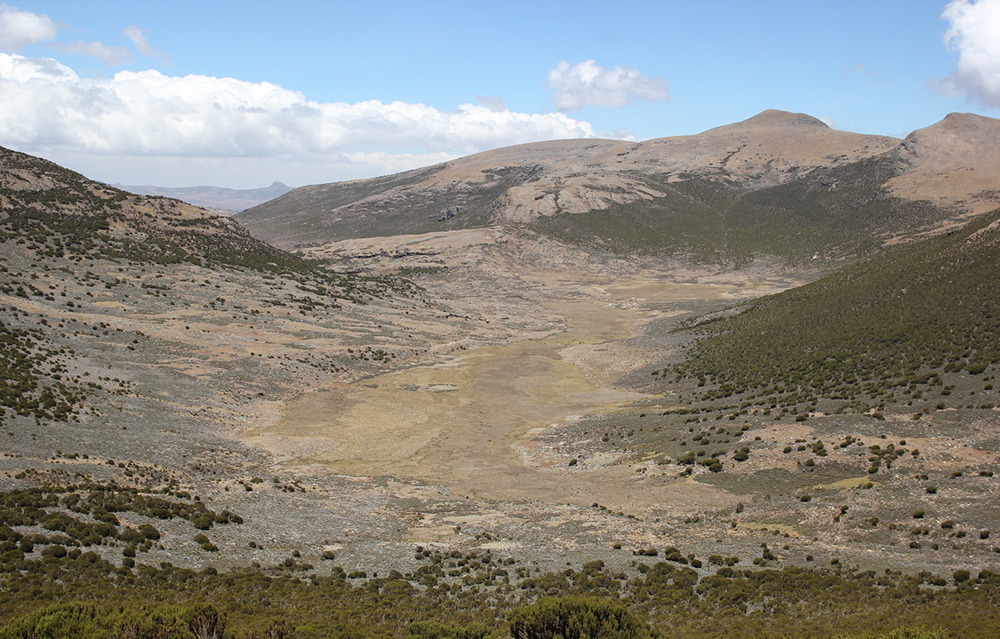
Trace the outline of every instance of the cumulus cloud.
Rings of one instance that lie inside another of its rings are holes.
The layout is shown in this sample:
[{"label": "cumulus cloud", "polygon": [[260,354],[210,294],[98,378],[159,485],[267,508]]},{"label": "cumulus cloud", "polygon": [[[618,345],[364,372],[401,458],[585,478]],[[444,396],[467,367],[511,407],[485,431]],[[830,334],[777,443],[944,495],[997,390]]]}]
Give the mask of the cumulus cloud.
[{"label": "cumulus cloud", "polygon": [[950,26],[943,38],[948,49],[959,52],[958,68],[937,86],[938,90],[945,95],[966,94],[987,106],[1000,107],[1000,0],[953,0],[945,8],[941,18],[950,21]]},{"label": "cumulus cloud", "polygon": [[391,154],[410,153],[417,149],[430,158],[470,153],[501,146],[548,139],[594,137],[591,125],[560,113],[544,114],[518,113],[477,104],[465,104],[449,112],[424,105],[399,102],[319,103],[278,85],[196,75],[171,77],[154,70],[138,72],[122,71],[109,78],[81,78],[71,69],[51,59],[34,59],[0,53],[0,143],[29,151],[65,151],[142,156],[261,158],[270,157],[337,156],[349,163],[353,154],[377,150]]},{"label": "cumulus cloud", "polygon": [[581,108],[589,104],[600,106],[622,107],[634,101],[663,101],[669,99],[668,82],[662,78],[646,78],[636,68],[616,66],[610,70],[596,64],[595,60],[588,60],[571,66],[565,59],[548,73],[548,86],[556,91],[553,99],[556,110],[567,111]]},{"label": "cumulus cloud", "polygon": [[60,26],[55,23],[45,14],[40,15],[26,11],[20,11],[15,7],[0,3],[0,51],[7,52],[17,52],[29,44],[40,43],[54,39],[57,35]]},{"label": "cumulus cloud", "polygon": [[135,45],[138,50],[148,57],[160,59],[168,64],[172,64],[170,57],[165,53],[150,45],[146,39],[144,30],[135,25],[130,25],[124,29],[122,33]]},{"label": "cumulus cloud", "polygon": [[112,47],[106,46],[99,42],[87,42],[79,40],[71,44],[57,43],[53,43],[52,47],[60,51],[88,56],[99,59],[107,66],[115,66],[133,61],[133,57],[131,51],[123,47]]}]

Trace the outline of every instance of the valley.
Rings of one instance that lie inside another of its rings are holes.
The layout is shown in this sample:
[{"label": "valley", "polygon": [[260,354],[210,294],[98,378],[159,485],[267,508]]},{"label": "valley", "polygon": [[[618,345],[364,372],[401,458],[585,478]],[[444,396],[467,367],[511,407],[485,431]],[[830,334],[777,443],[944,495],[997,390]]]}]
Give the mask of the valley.
[{"label": "valley", "polygon": [[[899,141],[826,131],[818,121],[775,112],[684,140],[668,139],[627,148],[608,142],[544,144],[501,151],[386,179],[302,188],[230,220],[170,198],[128,193],[5,149],[0,177],[0,605],[90,600],[83,593],[89,580],[134,589],[141,603],[164,581],[169,602],[197,599],[187,588],[260,604],[274,614],[291,614],[306,637],[354,623],[331,612],[326,630],[298,602],[323,592],[323,611],[347,603],[379,633],[404,637],[411,622],[451,619],[444,636],[487,637],[470,626],[549,596],[609,596],[675,633],[718,636],[703,623],[708,609],[749,632],[811,623],[811,605],[823,610],[823,620],[851,616],[850,631],[893,626],[891,601],[907,600],[911,621],[956,628],[954,601],[992,600],[1000,570],[1000,311],[992,290],[1000,240],[994,190],[975,173],[975,181],[949,184],[947,196],[930,190],[963,172],[926,150],[992,123],[959,116]],[[258,611],[249,603],[226,604],[226,614],[251,629]],[[990,164],[992,149],[979,150],[971,164]],[[387,613],[405,590],[412,603]],[[819,621],[818,637],[842,627]],[[605,177],[583,180],[580,166]]]},{"label": "valley", "polygon": [[[441,484],[453,492],[493,500],[535,499],[548,503],[590,504],[595,501],[630,510],[658,501],[653,495],[631,496],[632,504],[624,505],[624,488],[632,483],[610,456],[605,464],[580,464],[588,470],[568,478],[551,475],[552,470],[561,475],[567,461],[556,451],[547,453],[525,438],[530,432],[561,424],[583,414],[614,411],[645,395],[613,387],[611,378],[652,361],[639,347],[617,347],[616,341],[630,336],[628,328],[665,314],[656,307],[675,307],[687,300],[707,302],[733,292],[728,286],[660,284],[651,298],[619,297],[639,289],[638,283],[601,287],[596,283],[589,286],[604,299],[567,301],[554,299],[559,292],[555,286],[547,287],[550,302],[538,301],[539,306],[557,320],[558,331],[547,337],[517,341],[512,344],[459,350],[437,361],[307,393],[278,409],[282,414],[272,425],[247,431],[247,441],[271,450],[286,470],[313,464],[350,474],[385,474]],[[315,453],[297,452],[302,441],[315,448]]]}]

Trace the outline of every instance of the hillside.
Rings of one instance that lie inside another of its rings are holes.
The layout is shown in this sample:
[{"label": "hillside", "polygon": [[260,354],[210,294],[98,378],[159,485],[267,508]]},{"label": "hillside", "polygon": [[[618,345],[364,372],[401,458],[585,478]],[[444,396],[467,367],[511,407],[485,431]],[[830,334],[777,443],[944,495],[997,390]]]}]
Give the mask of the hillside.
[{"label": "hillside", "polygon": [[991,211],[997,186],[995,180],[1000,154],[1000,130],[995,119],[972,114],[951,113],[939,122],[910,134],[890,155],[907,168],[887,184],[889,191],[909,199],[925,200],[946,206],[952,205],[975,212]]},{"label": "hillside", "polygon": [[[640,335],[617,346],[656,350],[661,357],[619,378],[617,383],[652,394],[613,414],[597,414],[550,427],[535,439],[558,450],[560,459],[588,473],[603,456],[620,455],[638,462],[635,490],[690,476],[692,485],[716,487],[746,497],[727,520],[710,527],[721,539],[725,522],[735,531],[768,530],[782,538],[783,557],[806,550],[819,540],[827,540],[843,552],[861,551],[863,566],[876,558],[916,563],[961,555],[984,567],[997,565],[993,514],[1000,492],[996,483],[1000,446],[995,426],[1000,394],[996,386],[1000,338],[994,282],[1000,247],[1000,211],[993,211],[952,232],[885,251],[871,259],[804,286],[673,321],[653,320]],[[685,523],[702,524],[699,516],[689,516]]]},{"label": "hillside", "polygon": [[[296,358],[279,366],[257,365],[247,345],[266,349],[268,327],[294,314],[296,327],[287,329],[282,341],[297,333],[314,337],[330,331],[322,325],[333,321],[375,325],[379,321],[343,307],[363,307],[373,301],[407,299],[416,289],[400,279],[374,279],[333,272],[256,240],[235,222],[176,200],[130,194],[93,181],[43,160],[0,148],[0,329],[3,333],[0,422],[9,425],[36,423],[48,427],[68,423],[88,425],[85,440],[113,449],[150,445],[140,439],[152,434],[102,439],[91,427],[122,428],[107,412],[125,410],[139,423],[156,431],[180,412],[205,410],[206,401],[222,414],[237,412],[246,397],[258,395],[261,386],[275,383],[286,392],[295,392],[294,380],[353,368],[331,364],[321,344],[287,350]],[[66,434],[61,426],[41,438],[59,442]],[[163,411],[163,392],[171,396],[176,408]]]},{"label": "hillside", "polygon": [[[241,214],[239,218],[256,236],[286,248],[314,247],[353,238],[520,226],[578,246],[626,255],[637,252],[732,266],[771,255],[801,265],[813,259],[836,260],[868,254],[874,247],[949,224],[962,214],[981,213],[994,207],[1000,124],[986,117],[952,114],[942,123],[914,133],[906,140],[836,131],[809,115],[767,111],[747,120],[694,135],[629,143],[605,140],[576,140],[530,144],[482,153],[439,165],[381,178],[300,188]],[[947,192],[931,185],[947,179]],[[976,146],[977,153],[956,152]]]},{"label": "hillside", "polygon": [[849,410],[859,412],[895,406],[907,412],[922,411],[991,401],[994,394],[965,390],[975,397],[952,394],[948,380],[960,375],[965,383],[991,379],[1000,360],[1000,317],[994,285],[997,264],[1000,259],[1000,210],[982,217],[962,229],[912,245],[896,247],[875,258],[808,285],[756,301],[734,317],[720,319],[704,327],[710,333],[678,370],[683,375],[710,382],[707,398],[747,394],[749,399],[763,398],[766,405],[779,403],[795,414],[795,406],[814,409],[818,401],[825,401],[827,412]]},{"label": "hillside", "polygon": [[162,197],[142,197],[93,181],[49,162],[0,147],[0,209],[4,213],[5,240],[32,240],[28,247],[46,257],[73,259],[94,258],[119,259],[167,264],[180,262],[253,265],[275,269],[279,265],[306,269],[306,264],[252,237],[238,224],[188,204]]}]

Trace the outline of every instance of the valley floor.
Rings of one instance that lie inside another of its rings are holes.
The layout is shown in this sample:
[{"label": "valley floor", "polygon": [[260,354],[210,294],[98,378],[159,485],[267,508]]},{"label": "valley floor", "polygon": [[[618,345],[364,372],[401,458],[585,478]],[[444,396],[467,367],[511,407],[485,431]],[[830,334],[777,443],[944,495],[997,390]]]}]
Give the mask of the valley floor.
[{"label": "valley floor", "polygon": [[[365,245],[363,259],[340,249],[338,266],[404,273],[424,292],[326,310],[266,302],[270,299],[296,299],[304,289],[233,272],[200,283],[187,266],[111,273],[123,283],[90,291],[50,270],[34,281],[85,303],[74,308],[6,295],[0,302],[33,324],[39,316],[63,330],[61,340],[87,354],[75,373],[123,380],[129,391],[77,424],[32,427],[27,420],[12,420],[0,465],[0,487],[7,489],[80,477],[153,486],[170,480],[211,506],[240,514],[243,525],[215,527],[209,535],[218,552],[205,552],[187,522],[121,515],[132,526],[155,522],[163,537],[140,560],[195,568],[258,565],[279,569],[292,555],[320,571],[410,572],[421,565],[414,547],[507,555],[528,571],[557,569],[599,559],[618,571],[660,561],[645,550],[676,546],[708,576],[724,557],[749,565],[843,566],[941,573],[999,567],[988,530],[1000,530],[995,514],[1000,495],[990,476],[940,479],[945,497],[929,501],[912,475],[959,467],[935,454],[960,455],[962,467],[983,471],[996,465],[996,446],[986,441],[977,419],[992,423],[994,411],[968,416],[942,440],[892,416],[887,422],[822,415],[805,423],[750,414],[724,420],[721,409],[707,408],[701,418],[689,417],[694,384],[654,385],[650,375],[676,361],[689,337],[669,332],[681,320],[803,283],[809,277],[760,265],[742,271],[716,273],[648,260],[588,259],[556,245],[492,236],[411,254]],[[900,460],[894,473],[869,478],[865,461],[838,451],[822,458],[809,456],[820,437],[831,444],[849,435],[865,445],[908,438],[926,452],[921,461]],[[726,449],[754,447],[746,464],[726,459],[722,473],[678,463],[684,447],[709,418],[696,435]],[[927,509],[928,532],[913,533],[912,510]],[[122,550],[112,545],[97,550],[114,561]],[[100,328],[83,339],[81,326]],[[945,516],[959,522],[941,529]]]}]

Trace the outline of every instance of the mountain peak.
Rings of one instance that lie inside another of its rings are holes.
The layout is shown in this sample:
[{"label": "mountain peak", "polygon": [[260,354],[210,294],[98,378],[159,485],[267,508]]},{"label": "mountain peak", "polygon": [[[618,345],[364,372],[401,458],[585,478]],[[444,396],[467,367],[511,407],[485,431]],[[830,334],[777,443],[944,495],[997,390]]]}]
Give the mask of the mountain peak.
[{"label": "mountain peak", "polygon": [[804,113],[796,113],[772,109],[768,109],[748,119],[731,124],[711,129],[704,133],[729,133],[737,131],[749,131],[763,129],[801,129],[830,130],[829,126],[819,119]]},{"label": "mountain peak", "polygon": [[828,129],[828,125],[819,119],[804,113],[796,113],[772,109],[768,109],[738,124],[742,124],[758,126],[775,126],[816,127]]},{"label": "mountain peak", "polygon": [[1000,134],[1000,119],[991,118],[971,113],[952,113],[947,115],[941,120],[927,127],[915,130],[907,136],[906,142],[911,142],[919,138],[921,142],[931,137],[944,136],[952,137],[957,136],[973,143],[979,138],[985,136],[994,141]]},{"label": "mountain peak", "polygon": [[997,170],[1000,165],[1000,120],[969,113],[952,113],[932,125],[913,131],[899,145],[893,155],[907,167],[906,172],[888,183],[893,192],[911,198],[931,201],[941,206],[953,206],[961,204],[977,214],[996,208],[996,199],[984,195],[995,191]]},{"label": "mountain peak", "polygon": [[1000,120],[972,113],[964,113],[952,112],[945,116],[942,122],[954,126],[996,126],[1000,125]]}]

